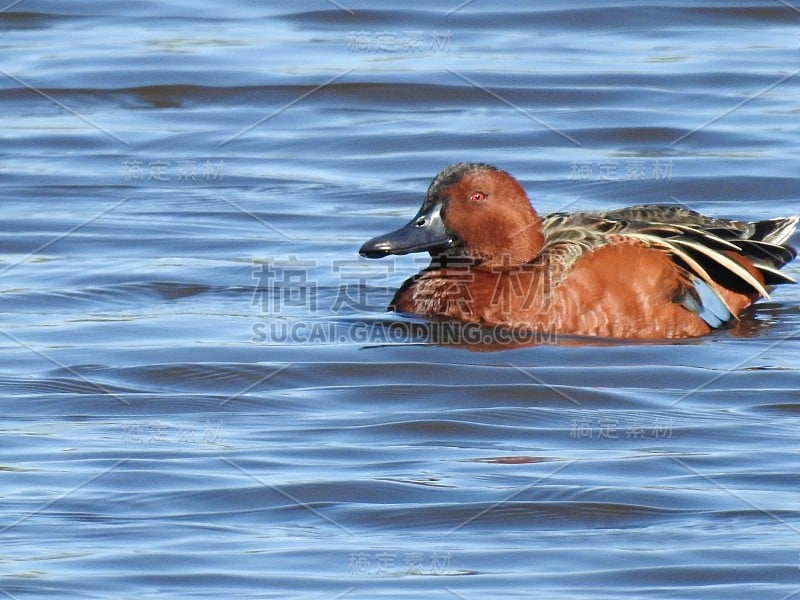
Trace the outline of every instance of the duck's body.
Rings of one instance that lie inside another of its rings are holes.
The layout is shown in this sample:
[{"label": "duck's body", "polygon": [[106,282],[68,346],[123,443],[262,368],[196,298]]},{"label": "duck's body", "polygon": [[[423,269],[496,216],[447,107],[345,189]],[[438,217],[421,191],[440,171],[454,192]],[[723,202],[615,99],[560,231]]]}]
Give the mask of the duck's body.
[{"label": "duck's body", "polygon": [[767,295],[770,286],[794,281],[777,270],[796,256],[794,250],[786,244],[798,224],[798,216],[750,223],[712,218],[682,208],[667,206],[638,206],[599,213],[556,213],[539,218],[518,182],[507,173],[485,164],[458,163],[439,173],[430,186],[422,209],[410,223],[398,231],[367,241],[360,253],[369,257],[428,250],[433,258],[430,266],[404,283],[394,296],[390,308],[400,312],[538,330],[551,333],[626,338],[677,338],[703,335],[737,318],[752,302]]}]

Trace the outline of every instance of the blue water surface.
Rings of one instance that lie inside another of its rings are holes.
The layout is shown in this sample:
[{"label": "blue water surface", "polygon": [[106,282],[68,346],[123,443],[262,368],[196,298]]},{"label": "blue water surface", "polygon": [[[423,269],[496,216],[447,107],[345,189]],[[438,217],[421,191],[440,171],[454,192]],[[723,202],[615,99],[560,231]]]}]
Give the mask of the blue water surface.
[{"label": "blue water surface", "polygon": [[425,263],[413,256],[369,262],[356,254],[361,243],[410,219],[434,173],[457,160],[489,161],[517,175],[539,211],[605,209],[639,203],[677,204],[717,216],[754,220],[800,213],[800,5],[794,2],[696,0],[587,2],[384,2],[307,0],[299,3],[127,2],[20,0],[0,10],[0,367],[0,595],[9,598],[553,598],[800,598],[800,287],[782,286],[729,330],[674,344],[588,344],[570,340],[498,349],[431,336],[423,323],[384,312],[395,288]]}]

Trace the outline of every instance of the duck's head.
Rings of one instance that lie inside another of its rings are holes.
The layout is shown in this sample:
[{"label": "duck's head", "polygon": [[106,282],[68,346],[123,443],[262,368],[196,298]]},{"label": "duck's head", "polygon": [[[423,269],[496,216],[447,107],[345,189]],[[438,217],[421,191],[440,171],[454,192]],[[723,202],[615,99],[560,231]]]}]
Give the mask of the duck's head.
[{"label": "duck's head", "polygon": [[451,165],[435,176],[427,191],[421,208],[409,223],[397,230],[371,239],[362,246],[359,253],[367,258],[379,258],[392,254],[396,255],[427,251],[435,258],[442,257],[466,258],[485,268],[511,267],[529,262],[540,252],[543,244],[541,221],[528,199],[522,186],[508,173],[488,164],[463,162]]}]

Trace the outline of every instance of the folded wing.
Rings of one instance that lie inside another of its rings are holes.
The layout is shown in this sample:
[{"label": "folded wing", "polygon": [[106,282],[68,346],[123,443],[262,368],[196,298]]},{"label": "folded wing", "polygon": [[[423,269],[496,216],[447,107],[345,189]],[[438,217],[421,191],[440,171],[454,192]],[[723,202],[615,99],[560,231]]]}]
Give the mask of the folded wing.
[{"label": "folded wing", "polygon": [[794,283],[793,279],[779,270],[796,256],[796,252],[788,243],[800,220],[797,216],[750,222],[737,221],[707,217],[699,213],[675,206],[635,206],[626,208],[596,213],[553,213],[544,217],[545,247],[537,260],[560,264],[564,273],[583,255],[606,244],[619,243],[633,243],[657,249],[667,254],[681,269],[688,284],[683,294],[674,300],[698,315],[712,327],[718,327],[737,316],[722,289],[756,299],[760,297],[768,298],[772,286],[784,283]]}]

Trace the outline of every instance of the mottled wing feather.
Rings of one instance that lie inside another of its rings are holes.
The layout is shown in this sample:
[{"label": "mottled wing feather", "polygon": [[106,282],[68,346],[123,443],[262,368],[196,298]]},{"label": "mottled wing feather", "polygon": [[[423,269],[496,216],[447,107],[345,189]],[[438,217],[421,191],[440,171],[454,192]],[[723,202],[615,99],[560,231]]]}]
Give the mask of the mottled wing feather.
[{"label": "mottled wing feather", "polygon": [[[797,255],[786,242],[795,230],[799,217],[780,218],[753,223],[714,218],[680,207],[659,205],[644,205],[595,213],[553,213],[544,217],[545,247],[536,262],[546,263],[551,270],[566,275],[580,257],[603,245],[627,239],[633,242],[668,253],[694,279],[698,279],[713,287],[714,283],[736,291],[768,297],[767,286],[794,281],[778,270]],[[730,257],[730,253],[741,254],[751,262],[764,278],[764,285],[738,262]]]}]

